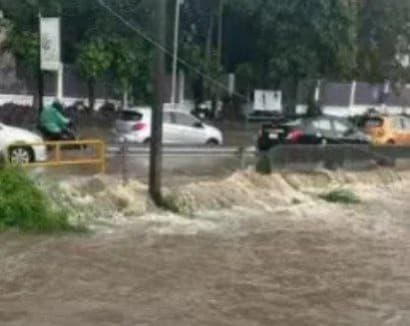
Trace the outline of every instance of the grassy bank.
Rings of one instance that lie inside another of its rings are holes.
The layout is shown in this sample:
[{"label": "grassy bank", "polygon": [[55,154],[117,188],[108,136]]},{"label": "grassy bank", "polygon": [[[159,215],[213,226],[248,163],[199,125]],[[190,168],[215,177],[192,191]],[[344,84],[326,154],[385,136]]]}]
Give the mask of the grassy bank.
[{"label": "grassy bank", "polygon": [[55,208],[47,197],[35,184],[22,169],[9,167],[0,170],[0,231],[11,229],[15,229],[25,232],[70,232],[83,231],[84,228],[71,225],[68,219],[68,215],[63,211]]}]

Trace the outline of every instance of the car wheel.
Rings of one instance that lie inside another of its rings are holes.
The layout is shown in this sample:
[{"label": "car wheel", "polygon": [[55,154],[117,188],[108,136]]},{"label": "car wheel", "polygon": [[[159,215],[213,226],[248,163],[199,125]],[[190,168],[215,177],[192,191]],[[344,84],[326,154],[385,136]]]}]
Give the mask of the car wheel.
[{"label": "car wheel", "polygon": [[149,138],[145,140],[144,140],[143,144],[146,145],[150,145],[151,143],[151,139]]},{"label": "car wheel", "polygon": [[34,161],[34,155],[32,149],[29,147],[11,147],[9,151],[9,157],[10,163],[14,165],[18,165],[27,164]]},{"label": "car wheel", "polygon": [[206,143],[206,145],[212,146],[216,146],[220,144],[219,143],[216,139],[209,139]]},{"label": "car wheel", "polygon": [[395,145],[395,141],[391,139],[386,143],[389,145]]}]

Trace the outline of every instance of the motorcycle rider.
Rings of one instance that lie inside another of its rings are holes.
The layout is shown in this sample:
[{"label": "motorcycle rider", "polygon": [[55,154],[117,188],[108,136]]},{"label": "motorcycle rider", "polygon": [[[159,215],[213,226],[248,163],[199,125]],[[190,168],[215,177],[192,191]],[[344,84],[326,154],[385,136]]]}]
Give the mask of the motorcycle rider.
[{"label": "motorcycle rider", "polygon": [[54,101],[51,105],[45,107],[42,111],[40,117],[40,129],[46,139],[53,141],[64,140],[72,140],[76,138],[70,130],[71,121],[63,114],[64,108],[62,104],[58,101]]}]

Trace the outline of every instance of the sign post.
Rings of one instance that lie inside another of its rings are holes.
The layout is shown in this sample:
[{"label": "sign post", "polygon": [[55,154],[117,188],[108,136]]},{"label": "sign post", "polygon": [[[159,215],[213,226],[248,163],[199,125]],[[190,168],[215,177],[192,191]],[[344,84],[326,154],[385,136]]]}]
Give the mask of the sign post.
[{"label": "sign post", "polygon": [[[38,68],[37,66],[38,72],[37,70],[38,78],[38,114],[40,115],[43,109],[44,103],[44,86],[43,73],[41,67],[41,41],[39,42],[38,51]],[[41,38],[41,13],[39,12],[38,18],[39,26],[39,28],[38,26],[40,38]],[[34,105],[37,103],[33,103]]]},{"label": "sign post", "polygon": [[57,73],[57,93],[56,95],[59,100],[63,100],[63,66],[61,60],[61,22],[60,18],[48,18],[40,17],[40,66],[42,71],[51,71]]}]

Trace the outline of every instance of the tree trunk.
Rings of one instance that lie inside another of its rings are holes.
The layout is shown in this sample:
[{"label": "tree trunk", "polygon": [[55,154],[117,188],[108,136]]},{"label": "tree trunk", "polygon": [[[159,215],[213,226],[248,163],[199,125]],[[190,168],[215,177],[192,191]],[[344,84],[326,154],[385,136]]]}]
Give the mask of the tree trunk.
[{"label": "tree trunk", "polygon": [[91,114],[94,112],[95,106],[95,80],[93,79],[89,79],[88,82],[88,101],[89,99],[88,113]]}]

